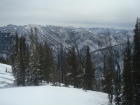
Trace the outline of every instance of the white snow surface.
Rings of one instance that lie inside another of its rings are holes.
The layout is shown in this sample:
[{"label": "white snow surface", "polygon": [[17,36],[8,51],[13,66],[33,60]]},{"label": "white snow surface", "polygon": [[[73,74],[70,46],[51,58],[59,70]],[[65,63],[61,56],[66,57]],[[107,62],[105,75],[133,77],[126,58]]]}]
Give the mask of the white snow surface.
[{"label": "white snow surface", "polygon": [[[0,62],[0,89],[2,88],[11,87],[15,85],[13,83],[14,79],[12,72],[11,67],[10,65],[2,64]],[[7,68],[7,73],[6,71]]]},{"label": "white snow surface", "polygon": [[[0,64],[0,105],[109,105],[109,100],[108,102],[107,94],[99,92],[91,91],[83,91],[82,89],[78,89],[70,87],[69,88],[65,87],[51,86],[47,84],[44,84],[44,86],[29,86],[23,87],[21,86],[19,87],[14,84],[14,78],[12,74],[11,67],[11,66],[3,64]],[[6,69],[7,67],[7,71],[6,73]]]}]

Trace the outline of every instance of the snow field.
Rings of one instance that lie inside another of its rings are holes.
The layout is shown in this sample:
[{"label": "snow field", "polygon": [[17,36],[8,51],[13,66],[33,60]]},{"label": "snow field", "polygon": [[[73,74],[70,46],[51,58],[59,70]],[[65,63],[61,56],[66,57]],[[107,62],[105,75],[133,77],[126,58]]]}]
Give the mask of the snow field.
[{"label": "snow field", "polygon": [[[12,73],[11,66],[5,64],[1,64],[0,62],[0,88],[10,87],[13,86],[14,77],[13,77]],[[7,68],[7,73],[6,71]]]},{"label": "snow field", "polygon": [[44,86],[40,86],[34,87],[36,86],[31,86],[27,87],[21,87],[11,88],[1,89],[0,92],[0,105],[108,105],[108,103],[107,94],[102,93],[98,92],[88,91],[86,92],[80,89],[70,88],[62,87]]},{"label": "snow field", "polygon": [[[69,88],[65,87],[51,86],[47,84],[44,84],[44,86],[29,86],[23,87],[21,86],[19,87],[14,84],[14,78],[12,74],[11,66],[3,64],[0,64],[0,105],[109,105],[109,102],[107,98],[107,94],[99,92],[90,91],[86,91],[86,92],[81,89],[78,89],[70,87]],[[6,69],[7,67],[7,71],[6,73]]]}]

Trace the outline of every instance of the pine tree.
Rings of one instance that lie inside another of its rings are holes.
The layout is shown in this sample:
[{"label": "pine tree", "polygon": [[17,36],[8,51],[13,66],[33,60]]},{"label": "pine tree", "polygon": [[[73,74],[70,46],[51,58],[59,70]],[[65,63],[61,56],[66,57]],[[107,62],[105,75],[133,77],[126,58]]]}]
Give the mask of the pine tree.
[{"label": "pine tree", "polygon": [[56,68],[54,63],[53,54],[52,56],[52,51],[49,47],[47,43],[45,43],[44,48],[44,65],[45,67],[43,73],[44,73],[44,77],[45,81],[50,82],[54,83],[52,84],[54,85],[57,80],[58,76],[58,74],[56,70]]},{"label": "pine tree", "polygon": [[15,82],[16,80],[17,85],[25,85],[25,75],[26,63],[25,65],[26,61],[25,59],[26,59],[25,55],[27,54],[25,54],[26,50],[25,38],[21,36],[19,39],[17,32],[16,35],[16,39],[15,50],[13,55],[15,56],[12,66],[13,73],[15,77]]},{"label": "pine tree", "polygon": [[30,82],[28,81],[30,76],[29,63],[29,58],[30,56],[29,52],[29,48],[27,44],[26,46],[25,57],[24,55],[25,59],[25,84],[28,85],[30,85],[28,83]]},{"label": "pine tree", "polygon": [[107,80],[108,84],[107,82],[108,87],[107,91],[108,95],[108,97],[111,104],[113,100],[113,90],[114,86],[113,88],[114,82],[113,84],[114,80],[114,71],[113,60],[112,56],[109,56],[108,60],[107,73]]},{"label": "pine tree", "polygon": [[34,49],[35,51],[34,46],[34,40],[33,33],[33,29],[31,29],[30,38],[30,50],[29,63],[29,68],[28,69],[29,73],[28,71],[27,81],[27,85],[31,85],[32,83],[33,72],[34,66]]},{"label": "pine tree", "polygon": [[25,55],[26,49],[25,38],[21,37],[20,40],[20,45],[19,50],[20,48],[19,52],[20,50],[19,54],[20,58],[19,64],[20,62],[20,70],[19,73],[20,71],[21,84],[24,85],[25,85],[25,72],[26,66]]},{"label": "pine tree", "polygon": [[72,80],[67,78],[69,78],[69,75],[67,75],[71,72],[69,68],[68,58],[68,54],[69,53],[65,52],[65,50],[62,44],[61,43],[60,47],[57,47],[58,56],[57,57],[57,72],[59,72],[59,77],[58,75],[59,79],[58,77],[60,83],[64,83],[66,85],[64,86],[72,85],[69,80]]},{"label": "pine tree", "polygon": [[86,54],[85,67],[85,71],[83,84],[83,88],[87,90],[93,90],[93,86],[95,81],[95,76],[94,78],[95,72],[95,68],[94,68],[91,60],[91,56],[89,50],[89,46],[87,46]]},{"label": "pine tree", "polygon": [[[68,61],[68,53],[65,53],[64,60],[65,61],[64,64],[64,83],[67,88],[68,85],[72,85],[70,83],[69,73],[71,72],[70,69]],[[69,78],[69,79],[68,80],[68,78]]]},{"label": "pine tree", "polygon": [[[118,82],[119,80],[119,76],[120,76],[117,70],[116,75],[114,75],[114,73],[113,60],[112,56],[107,57],[109,58],[104,57],[104,64],[103,79],[102,84],[103,88],[103,92],[108,93],[108,98],[111,104],[113,100],[114,87],[115,88],[114,86],[116,81]],[[116,77],[116,80],[113,78]],[[117,87],[118,89],[120,88],[118,87]]]},{"label": "pine tree", "polygon": [[14,73],[15,81],[17,85],[20,85],[21,83],[20,72],[21,74],[20,69],[20,58],[18,53],[17,55],[14,62]]},{"label": "pine tree", "polygon": [[140,19],[137,18],[137,19],[134,31],[134,45],[133,54],[133,58],[132,65],[133,63],[132,70],[132,75],[133,89],[133,104],[135,105],[139,105],[140,103],[140,26],[139,28],[140,24]]},{"label": "pine tree", "polygon": [[65,64],[64,59],[65,59],[64,56],[65,58],[64,52],[64,48],[62,44],[61,43],[60,48],[58,47],[57,51],[58,49],[58,58],[57,56],[58,60],[57,65],[57,69],[59,72],[59,81],[60,83],[64,83],[64,62]]},{"label": "pine tree", "polygon": [[31,53],[30,51],[29,67],[29,72],[30,70],[29,76],[27,82],[28,80],[28,85],[34,84],[35,85],[39,85],[39,71],[40,73],[39,64],[39,59],[38,44],[38,39],[37,32],[37,28],[34,29],[35,33],[34,34],[32,28],[31,30],[31,34],[30,38],[31,40],[30,49]]},{"label": "pine tree", "polygon": [[17,32],[16,35],[15,40],[16,40],[14,48],[15,48],[11,59],[12,59],[12,71],[15,77],[16,70],[15,72],[15,65],[16,67],[15,62],[17,62],[16,59],[17,61],[17,57],[19,50],[19,40]]},{"label": "pine tree", "polygon": [[44,63],[43,59],[44,55],[43,54],[44,50],[43,49],[43,45],[40,44],[38,49],[39,51],[39,70],[40,68],[39,77],[40,75],[39,80],[42,81],[44,80],[44,76],[43,71],[45,68],[46,67],[42,64]]},{"label": "pine tree", "polygon": [[35,50],[34,54],[35,62],[34,71],[34,75],[35,79],[34,77],[34,83],[35,85],[39,85],[40,71],[39,64],[40,66],[39,61],[39,51],[38,38],[38,34],[36,26],[34,30],[35,30],[34,40]]},{"label": "pine tree", "polygon": [[50,78],[49,73],[50,75],[50,70],[49,69],[50,65],[49,58],[50,60],[49,55],[49,50],[50,50],[48,45],[46,44],[48,43],[45,43],[44,48],[44,68],[45,66],[44,70],[43,74],[44,72],[44,80],[49,83],[50,82]]},{"label": "pine tree", "polygon": [[67,54],[66,58],[66,62],[65,62],[67,66],[66,65],[67,69],[66,67],[65,80],[65,86],[73,85],[72,80],[73,77],[72,76],[71,63],[71,49],[70,49]]},{"label": "pine tree", "polygon": [[120,70],[118,67],[115,73],[114,71],[114,101],[116,105],[120,105],[121,99],[120,94],[121,96],[121,77]]},{"label": "pine tree", "polygon": [[19,43],[19,39],[17,33],[16,35],[16,41],[15,48],[14,57],[15,55],[14,61],[12,67],[13,72],[15,79],[16,84],[19,85],[21,84],[21,80],[20,75],[21,74],[20,69],[20,54]]},{"label": "pine tree", "polygon": [[132,89],[132,76],[131,78],[132,73],[132,69],[131,62],[132,62],[131,58],[131,54],[130,45],[129,38],[128,38],[126,50],[125,49],[124,61],[123,66],[124,64],[123,69],[123,85],[122,89],[123,87],[122,92],[122,105],[132,105],[132,94],[133,96]]},{"label": "pine tree", "polygon": [[108,87],[107,83],[107,79],[108,81],[107,76],[107,69],[106,65],[107,67],[106,62],[106,56],[104,54],[103,63],[103,69],[102,82],[102,88],[103,92],[107,93],[107,89],[108,88],[107,85]]},{"label": "pine tree", "polygon": [[82,88],[82,76],[83,72],[78,61],[77,55],[76,55],[75,51],[75,47],[72,47],[69,51],[67,57],[66,56],[67,60],[67,66],[68,64],[67,70],[68,68],[66,75],[65,79],[66,77],[66,85],[72,85],[76,88]]},{"label": "pine tree", "polygon": [[107,60],[106,64],[106,68],[105,79],[104,78],[105,84],[104,90],[107,94],[108,92],[108,98],[111,104],[113,102],[113,98],[114,86],[114,55],[112,47],[111,36],[110,35],[110,31],[108,28],[107,32],[107,36],[105,38],[106,44],[105,42],[108,53],[108,55],[106,57],[106,62]]}]

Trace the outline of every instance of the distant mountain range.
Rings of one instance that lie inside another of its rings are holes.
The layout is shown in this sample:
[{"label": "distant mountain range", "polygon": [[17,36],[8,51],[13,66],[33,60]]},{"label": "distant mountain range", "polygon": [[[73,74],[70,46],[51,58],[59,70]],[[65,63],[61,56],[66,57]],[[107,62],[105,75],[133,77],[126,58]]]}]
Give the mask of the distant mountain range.
[{"label": "distant mountain range", "polygon": [[120,29],[106,28],[84,28],[66,27],[58,26],[46,25],[48,26],[34,25],[33,24],[22,26],[18,26],[10,24],[4,27],[0,27],[0,53],[5,56],[10,54],[10,50],[12,50],[12,46],[14,45],[15,41],[15,33],[17,32],[20,37],[21,35],[25,37],[27,41],[25,42],[30,43],[29,36],[31,28],[33,28],[33,30],[36,26],[38,33],[38,38],[40,43],[44,43],[46,40],[53,50],[55,56],[57,52],[57,47],[60,47],[58,46],[63,45],[64,49],[66,50],[73,45],[76,45],[78,48],[81,54],[84,54],[85,52],[86,45],[89,45],[91,54],[93,59],[93,62],[95,62],[96,66],[99,70],[101,70],[102,64],[103,56],[107,54],[106,48],[109,40],[108,39],[109,37],[112,44],[114,52],[116,55],[115,62],[117,62],[119,66],[117,67],[121,68],[122,64],[123,54],[125,48],[125,44],[127,40],[127,37],[128,35],[131,43],[133,40],[133,34],[134,36],[133,30]]},{"label": "distant mountain range", "polygon": [[[26,37],[28,41],[29,37],[30,29],[36,27],[38,30],[39,42],[43,43],[41,42],[47,41],[51,46],[54,50],[60,44],[61,44],[66,47],[68,47],[72,45],[74,43],[76,43],[80,51],[81,50],[85,47],[85,45],[89,45],[90,47],[91,52],[106,47],[105,44],[105,37],[108,36],[108,30],[110,30],[110,35],[112,44],[115,45],[126,43],[127,37],[128,34],[131,42],[133,39],[133,31],[131,30],[120,29],[116,29],[110,28],[111,29],[105,28],[80,28],[68,27],[54,26],[48,25],[50,26],[32,25],[33,24],[22,26],[18,26],[10,24],[4,27],[0,27],[0,42],[7,40],[2,38],[10,37],[14,36],[17,31],[18,35],[22,35]],[[7,47],[8,43],[5,42],[4,43]],[[4,49],[0,49],[1,52]],[[2,44],[0,44],[0,45],[4,45]]]}]

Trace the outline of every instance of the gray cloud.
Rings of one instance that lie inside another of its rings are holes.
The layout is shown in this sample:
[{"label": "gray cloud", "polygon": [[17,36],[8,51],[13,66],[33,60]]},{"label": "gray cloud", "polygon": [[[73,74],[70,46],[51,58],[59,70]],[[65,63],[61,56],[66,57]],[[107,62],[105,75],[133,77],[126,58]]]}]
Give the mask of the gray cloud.
[{"label": "gray cloud", "polygon": [[133,29],[137,17],[140,17],[140,11],[139,13],[140,8],[139,3],[140,5],[140,0],[51,0],[21,0],[11,0],[13,1],[7,0],[2,0],[4,1],[0,1],[0,15],[1,13],[0,20],[0,26],[3,26],[9,24],[23,25],[30,24],[51,25],[69,26],[82,27],[105,27],[122,28]]}]

